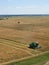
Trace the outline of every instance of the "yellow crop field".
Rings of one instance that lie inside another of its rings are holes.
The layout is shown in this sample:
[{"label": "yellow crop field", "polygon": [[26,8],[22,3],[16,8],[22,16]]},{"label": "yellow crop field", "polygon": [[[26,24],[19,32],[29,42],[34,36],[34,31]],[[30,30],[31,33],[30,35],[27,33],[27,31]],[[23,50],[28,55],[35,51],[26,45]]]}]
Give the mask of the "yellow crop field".
[{"label": "yellow crop field", "polygon": [[[41,53],[44,52],[49,51],[49,16],[17,16],[13,17],[8,17],[8,19],[6,19],[0,20],[0,64],[5,62],[9,62],[13,60],[17,60],[16,61],[20,59],[21,61],[22,58],[26,58],[32,56],[36,56],[36,55]],[[36,42],[40,42],[38,43],[42,46],[41,47],[40,49],[36,49],[36,50],[28,48],[30,43],[35,41]]]}]

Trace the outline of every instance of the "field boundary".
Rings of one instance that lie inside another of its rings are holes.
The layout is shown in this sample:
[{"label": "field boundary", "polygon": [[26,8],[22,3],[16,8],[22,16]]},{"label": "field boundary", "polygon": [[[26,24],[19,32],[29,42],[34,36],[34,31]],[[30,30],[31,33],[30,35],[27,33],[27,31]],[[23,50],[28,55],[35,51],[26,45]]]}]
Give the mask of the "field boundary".
[{"label": "field boundary", "polygon": [[49,52],[49,51],[45,51],[47,52],[43,52],[39,54],[30,56],[23,58],[15,60],[13,60],[6,62],[0,64],[2,65],[6,65],[10,63],[17,62],[28,59],[34,57],[38,57],[36,56],[42,55]]}]

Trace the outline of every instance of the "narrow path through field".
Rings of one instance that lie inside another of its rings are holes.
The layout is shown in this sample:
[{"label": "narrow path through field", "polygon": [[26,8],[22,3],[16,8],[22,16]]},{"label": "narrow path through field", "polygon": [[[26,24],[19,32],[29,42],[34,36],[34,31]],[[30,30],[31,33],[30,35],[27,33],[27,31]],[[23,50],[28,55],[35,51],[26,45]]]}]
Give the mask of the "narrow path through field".
[{"label": "narrow path through field", "polygon": [[21,46],[8,43],[3,43],[5,44],[1,43],[0,44],[12,47],[16,49],[16,48],[20,49],[25,52],[29,54],[30,56],[23,58],[15,60],[7,61],[9,62],[0,63],[0,65],[4,65],[14,62],[16,62],[26,59],[33,57],[44,54],[45,53],[49,52],[49,51],[43,52],[35,55],[31,53],[27,50],[25,48],[25,50],[19,47],[21,47]]},{"label": "narrow path through field", "polygon": [[[6,65],[10,63],[17,62],[27,59],[34,57],[41,55],[45,53],[48,53],[49,51],[45,51],[47,52],[43,52],[39,54],[30,56],[23,58],[15,60],[13,60],[6,62],[0,64],[1,65]],[[49,62],[45,63],[44,65],[48,64],[49,65]]]},{"label": "narrow path through field", "polygon": [[49,65],[49,61],[48,61],[43,65]]}]

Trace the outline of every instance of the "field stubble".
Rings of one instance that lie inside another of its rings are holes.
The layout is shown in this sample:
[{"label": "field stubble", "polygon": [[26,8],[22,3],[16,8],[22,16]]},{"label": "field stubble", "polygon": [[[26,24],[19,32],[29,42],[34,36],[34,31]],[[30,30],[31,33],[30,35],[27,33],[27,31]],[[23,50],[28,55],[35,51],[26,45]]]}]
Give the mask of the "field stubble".
[{"label": "field stubble", "polygon": [[[48,51],[49,49],[49,17],[15,17],[17,18],[12,17],[14,18],[10,18],[7,20],[0,20],[0,63],[3,62],[9,61],[14,59],[18,59],[29,56],[38,54],[42,52]],[[33,41],[39,42],[39,43],[41,46],[41,48],[36,50],[30,49],[28,48],[29,44]],[[20,24],[18,24],[18,21],[20,21]]]}]

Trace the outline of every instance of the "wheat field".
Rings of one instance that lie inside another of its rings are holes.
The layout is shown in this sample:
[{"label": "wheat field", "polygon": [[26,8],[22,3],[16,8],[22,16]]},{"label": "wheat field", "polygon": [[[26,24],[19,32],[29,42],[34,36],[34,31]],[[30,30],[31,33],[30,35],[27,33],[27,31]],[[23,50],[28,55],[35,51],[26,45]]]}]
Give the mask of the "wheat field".
[{"label": "wheat field", "polygon": [[[18,16],[16,17],[8,17],[8,19],[6,19],[0,20],[0,63],[8,62],[12,60],[22,59],[23,58],[36,55],[41,53],[44,52],[49,51],[49,16]],[[34,41],[36,42],[40,42],[38,43],[42,46],[41,47],[40,49],[36,49],[36,50],[28,48],[30,43]]]}]

